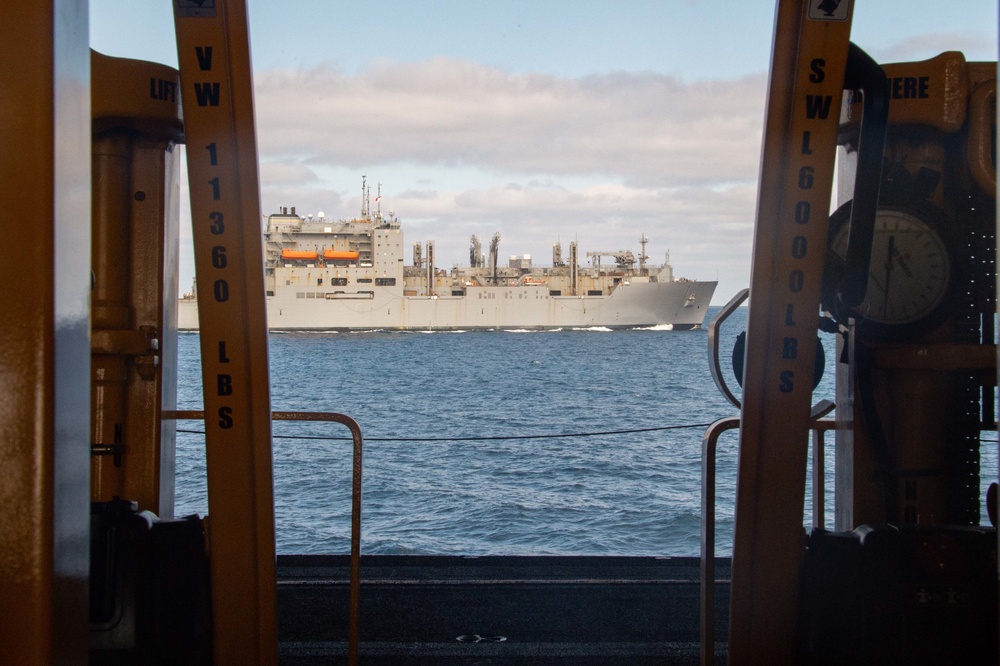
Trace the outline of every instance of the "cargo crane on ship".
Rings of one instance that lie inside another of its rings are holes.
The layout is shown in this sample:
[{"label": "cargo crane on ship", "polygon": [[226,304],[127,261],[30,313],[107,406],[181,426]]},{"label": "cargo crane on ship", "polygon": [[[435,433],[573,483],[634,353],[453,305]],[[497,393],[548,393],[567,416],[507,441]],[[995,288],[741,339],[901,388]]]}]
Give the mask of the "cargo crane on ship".
[{"label": "cargo crane on ship", "polygon": [[[546,659],[591,663],[690,663],[699,607],[691,592],[699,562],[588,558],[370,558],[363,617],[357,602],[358,557],[353,523],[351,558],[275,559],[270,436],[270,407],[258,220],[255,145],[245,13],[235,1],[210,3],[177,3],[180,70],[88,53],[85,4],[12,3],[0,24],[10,61],[0,74],[6,114],[0,115],[5,222],[23,242],[0,266],[12,317],[3,325],[0,538],[0,644],[11,663],[153,662],[273,665],[281,654],[295,661],[357,662],[358,656],[429,663]],[[996,66],[947,53],[932,61],[879,66],[849,45],[852,3],[779,0],[776,20],[751,288],[740,417],[708,431],[705,451],[721,428],[741,429],[733,571],[707,554],[701,561],[701,663],[827,662],[997,663],[996,531],[973,518],[978,432],[995,429]],[[198,517],[173,520],[172,497],[176,330],[177,150],[188,145],[202,310],[202,351],[211,529]],[[803,531],[804,474],[809,431],[835,431],[847,474],[838,477],[836,530]],[[821,419],[828,406],[810,404],[816,329],[829,326],[842,340],[837,419]],[[846,171],[853,172],[852,204],[827,218],[838,135]],[[203,75],[225,92],[226,114],[194,105]],[[849,103],[844,121],[817,109],[838,109],[845,88],[867,108]],[[715,646],[715,631],[729,633],[725,649]],[[715,483],[705,463],[706,503]],[[491,623],[491,630],[469,631],[469,621]],[[225,71],[213,70],[211,54],[226,61]],[[918,277],[916,292],[894,289]],[[496,235],[489,264],[496,281]],[[24,209],[34,211],[35,224],[23,225]],[[569,265],[576,285],[575,243]]]},{"label": "cargo crane on ship", "polygon": [[631,270],[636,262],[634,254],[629,250],[619,250],[617,251],[588,251],[586,255],[596,270],[600,271],[601,265],[601,257],[607,256],[614,257],[617,269],[622,271]]}]

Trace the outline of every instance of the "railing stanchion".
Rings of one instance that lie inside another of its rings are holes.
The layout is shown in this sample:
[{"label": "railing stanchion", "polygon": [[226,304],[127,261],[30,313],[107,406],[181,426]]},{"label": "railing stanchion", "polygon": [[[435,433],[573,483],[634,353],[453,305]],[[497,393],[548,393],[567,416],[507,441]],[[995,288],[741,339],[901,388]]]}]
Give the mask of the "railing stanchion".
[{"label": "railing stanchion", "polygon": [[[327,422],[335,422],[347,426],[351,432],[353,441],[352,484],[351,548],[349,574],[349,616],[348,639],[348,663],[352,666],[358,664],[360,611],[360,551],[361,529],[362,473],[363,438],[359,424],[351,417],[339,413],[329,412],[274,411],[271,420]],[[178,410],[173,412],[163,411],[163,418],[178,420],[202,420],[205,414],[200,410]]]},{"label": "railing stanchion", "polygon": [[825,442],[824,431],[816,427],[812,432],[813,462],[813,492],[812,496],[813,508],[813,529],[825,528]]},{"label": "railing stanchion", "polygon": [[702,484],[701,503],[702,517],[700,583],[701,610],[700,617],[701,665],[708,666],[714,665],[715,641],[714,631],[715,615],[714,600],[715,586],[715,512],[716,452],[718,438],[725,431],[739,427],[740,420],[737,416],[718,420],[709,427],[703,439],[702,460]]},{"label": "railing stanchion", "polygon": [[[706,430],[702,446],[701,535],[700,589],[700,665],[709,666],[715,664],[715,497],[717,458],[717,441],[724,431],[739,428],[740,417],[730,417],[718,420]],[[824,432],[836,428],[836,420],[821,418],[831,411],[832,403],[824,401],[813,407],[813,418],[810,425],[813,433],[813,527],[822,527],[824,523],[824,487],[825,479]]]}]

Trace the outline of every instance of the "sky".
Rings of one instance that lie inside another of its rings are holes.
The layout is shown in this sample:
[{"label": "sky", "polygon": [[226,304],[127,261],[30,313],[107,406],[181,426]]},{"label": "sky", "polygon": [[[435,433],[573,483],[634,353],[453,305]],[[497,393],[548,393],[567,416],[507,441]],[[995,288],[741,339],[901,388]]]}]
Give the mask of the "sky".
[{"label": "sky", "polygon": [[[439,268],[467,262],[470,235],[485,241],[500,232],[500,257],[530,254],[536,265],[551,265],[552,243],[577,241],[581,258],[589,251],[639,250],[639,236],[648,236],[650,263],[661,263],[668,251],[676,276],[720,281],[713,303],[721,304],[749,283],[760,149],[775,8],[774,2],[722,2],[718,0],[514,1],[427,0],[420,2],[297,0],[282,2],[249,1],[263,215],[296,205],[298,212],[342,218],[360,214],[362,174],[372,187],[372,202],[381,181],[381,211],[399,216],[406,242],[433,240]],[[851,39],[879,62],[922,60],[948,50],[961,50],[969,60],[997,60],[997,3],[993,0],[856,0]],[[171,4],[166,0],[90,0],[91,46],[100,53],[177,65]],[[194,275],[186,188],[182,183],[181,290],[187,291]]]}]

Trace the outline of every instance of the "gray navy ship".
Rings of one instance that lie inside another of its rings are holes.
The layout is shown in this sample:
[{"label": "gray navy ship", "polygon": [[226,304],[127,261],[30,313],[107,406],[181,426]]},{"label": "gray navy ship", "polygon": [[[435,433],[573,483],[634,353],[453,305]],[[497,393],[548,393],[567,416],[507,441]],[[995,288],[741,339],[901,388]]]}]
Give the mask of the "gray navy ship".
[{"label": "gray navy ship", "polygon": [[[476,235],[470,241],[470,266],[443,270],[435,264],[433,241],[412,244],[413,264],[404,267],[404,242],[400,222],[391,212],[385,217],[377,210],[372,214],[365,195],[360,217],[349,220],[328,220],[323,214],[299,216],[294,207],[269,216],[264,237],[265,283],[269,330],[425,330],[544,329],[670,327],[681,330],[701,327],[718,282],[675,278],[668,258],[662,266],[647,266],[644,235],[640,241],[643,250],[637,258],[630,250],[587,252],[590,267],[580,268],[576,243],[570,243],[567,260],[563,260],[561,244],[554,244],[551,267],[533,266],[530,255],[512,256],[505,267],[498,264],[499,233],[493,236],[485,253]],[[180,298],[177,327],[181,330],[198,330],[197,295],[192,293]]]}]

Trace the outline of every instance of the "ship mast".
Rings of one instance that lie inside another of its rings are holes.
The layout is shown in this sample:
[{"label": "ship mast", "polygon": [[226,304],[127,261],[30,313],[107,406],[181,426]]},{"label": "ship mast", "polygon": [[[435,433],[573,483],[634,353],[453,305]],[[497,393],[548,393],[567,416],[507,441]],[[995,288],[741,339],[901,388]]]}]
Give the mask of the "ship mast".
[{"label": "ship mast", "polygon": [[429,297],[433,297],[435,292],[435,266],[434,245],[434,241],[428,240],[426,243],[426,267],[427,295]]},{"label": "ship mast", "polygon": [[570,241],[570,258],[569,262],[570,268],[570,279],[572,295],[577,295],[578,283],[578,256],[577,241]]},{"label": "ship mast", "polygon": [[490,265],[492,276],[492,281],[493,285],[498,285],[498,250],[500,239],[500,235],[497,231],[492,238],[490,245]]},{"label": "ship mast", "polygon": [[478,268],[482,266],[481,247],[481,243],[476,235],[472,235],[470,241],[470,268]]},{"label": "ship mast", "polygon": [[362,174],[362,194],[361,217],[363,219],[368,219],[368,189],[366,183],[366,175]]},{"label": "ship mast", "polygon": [[648,239],[643,232],[640,239],[641,249],[639,257],[639,275],[646,275],[646,260],[649,258],[646,254],[646,246]]}]

